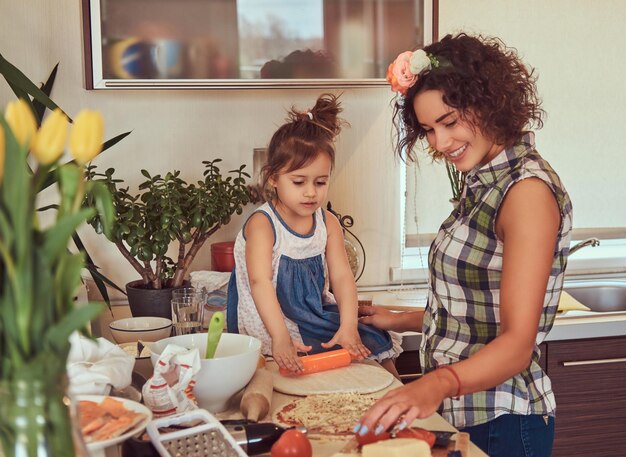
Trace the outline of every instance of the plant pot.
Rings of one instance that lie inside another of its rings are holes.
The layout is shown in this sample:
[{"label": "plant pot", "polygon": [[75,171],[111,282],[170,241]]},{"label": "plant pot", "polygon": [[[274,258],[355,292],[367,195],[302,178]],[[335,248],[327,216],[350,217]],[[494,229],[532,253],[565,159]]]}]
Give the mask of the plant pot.
[{"label": "plant pot", "polygon": [[133,317],[155,316],[171,319],[171,301],[173,288],[153,289],[147,288],[140,279],[126,284],[126,290],[130,309]]},{"label": "plant pot", "polygon": [[231,272],[235,266],[234,253],[234,241],[230,241],[226,242],[220,242],[211,244],[211,268],[213,271],[226,272]]}]

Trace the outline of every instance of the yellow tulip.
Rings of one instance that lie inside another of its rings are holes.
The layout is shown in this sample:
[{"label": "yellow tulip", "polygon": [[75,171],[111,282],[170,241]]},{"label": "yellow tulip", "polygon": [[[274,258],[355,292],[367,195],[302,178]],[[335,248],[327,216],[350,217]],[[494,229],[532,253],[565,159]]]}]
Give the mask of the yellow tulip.
[{"label": "yellow tulip", "polygon": [[101,115],[98,111],[82,110],[76,117],[70,136],[69,145],[70,153],[79,164],[84,164],[90,161],[100,153],[102,148],[104,123]]},{"label": "yellow tulip", "polygon": [[5,118],[18,142],[22,146],[31,144],[37,129],[37,123],[33,113],[26,101],[22,99],[7,103]]},{"label": "yellow tulip", "polygon": [[63,153],[67,137],[68,123],[68,119],[61,109],[57,108],[46,118],[41,127],[35,136],[31,148],[33,154],[39,163],[45,165],[49,165],[55,162]]},{"label": "yellow tulip", "polygon": [[0,126],[0,184],[2,181],[4,169],[5,155],[5,137],[4,130],[2,126]]}]

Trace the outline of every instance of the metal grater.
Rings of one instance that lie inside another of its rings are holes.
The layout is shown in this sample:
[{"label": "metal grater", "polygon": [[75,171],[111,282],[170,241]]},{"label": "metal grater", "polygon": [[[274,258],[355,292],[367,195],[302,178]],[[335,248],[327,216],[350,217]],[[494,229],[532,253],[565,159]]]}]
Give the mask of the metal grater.
[{"label": "metal grater", "polygon": [[234,447],[224,436],[221,431],[215,430],[211,430],[198,433],[181,438],[172,440],[162,440],[164,447],[168,450],[172,457],[238,457],[239,455],[237,451]]},{"label": "metal grater", "polygon": [[[246,457],[245,453],[221,423],[213,416],[205,410],[199,409],[172,416],[156,419],[148,424],[147,430],[153,444],[162,457]],[[192,421],[200,418],[204,423],[196,426],[170,433],[160,434],[158,428]]]}]

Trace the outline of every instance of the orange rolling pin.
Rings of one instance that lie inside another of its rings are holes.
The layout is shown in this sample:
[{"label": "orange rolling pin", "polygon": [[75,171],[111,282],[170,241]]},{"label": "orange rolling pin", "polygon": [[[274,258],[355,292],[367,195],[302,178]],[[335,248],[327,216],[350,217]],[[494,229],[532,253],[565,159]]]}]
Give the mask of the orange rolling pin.
[{"label": "orange rolling pin", "polygon": [[309,374],[341,367],[351,364],[352,358],[348,350],[344,349],[330,351],[301,357],[299,357],[304,367],[303,371],[299,372],[297,374],[283,368],[279,369],[280,374],[284,376],[297,376]]}]

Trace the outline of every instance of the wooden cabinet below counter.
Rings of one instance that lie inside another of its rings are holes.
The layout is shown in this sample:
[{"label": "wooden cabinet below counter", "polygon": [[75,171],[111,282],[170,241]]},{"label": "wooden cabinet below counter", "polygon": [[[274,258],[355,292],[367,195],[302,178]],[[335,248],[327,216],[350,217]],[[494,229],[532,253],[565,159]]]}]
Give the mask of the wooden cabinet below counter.
[{"label": "wooden cabinet below counter", "polygon": [[[619,457],[626,456],[626,336],[572,340],[550,341],[542,343],[540,364],[546,371],[551,379],[557,405],[555,439],[552,457]],[[404,383],[417,379],[421,374],[419,362],[419,352],[411,350],[401,354],[397,361],[396,366]]]},{"label": "wooden cabinet below counter", "polygon": [[626,337],[612,337],[580,340],[554,341],[547,342],[547,371],[552,382],[557,404],[556,429],[553,457],[609,457],[626,456]]}]

